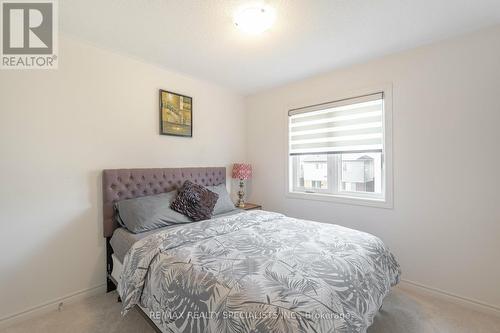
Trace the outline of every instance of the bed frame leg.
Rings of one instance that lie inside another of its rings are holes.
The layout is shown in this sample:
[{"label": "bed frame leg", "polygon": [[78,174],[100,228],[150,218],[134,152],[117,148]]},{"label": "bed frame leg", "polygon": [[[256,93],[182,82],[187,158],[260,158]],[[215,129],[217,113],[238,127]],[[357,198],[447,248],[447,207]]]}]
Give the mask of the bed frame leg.
[{"label": "bed frame leg", "polygon": [[106,283],[107,287],[106,288],[107,292],[110,292],[116,290],[117,286],[116,285],[112,280],[111,278],[111,274],[113,269],[113,263],[112,258],[113,250],[110,244],[110,237],[106,237],[106,265],[107,279]]},{"label": "bed frame leg", "polygon": [[112,280],[108,277],[107,278],[107,284],[106,291],[107,293],[112,291],[116,290],[116,286]]}]

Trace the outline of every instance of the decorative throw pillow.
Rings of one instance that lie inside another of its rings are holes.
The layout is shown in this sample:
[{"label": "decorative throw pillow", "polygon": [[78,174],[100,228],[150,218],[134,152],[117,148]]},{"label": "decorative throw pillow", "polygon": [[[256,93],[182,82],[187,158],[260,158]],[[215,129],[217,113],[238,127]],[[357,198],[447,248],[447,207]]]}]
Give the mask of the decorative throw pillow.
[{"label": "decorative throw pillow", "polygon": [[191,218],[192,220],[197,221],[205,220],[211,218],[214,208],[218,198],[218,194],[212,192],[203,186],[194,183],[190,181],[185,181],[176,198],[172,203],[170,207],[174,210]]}]

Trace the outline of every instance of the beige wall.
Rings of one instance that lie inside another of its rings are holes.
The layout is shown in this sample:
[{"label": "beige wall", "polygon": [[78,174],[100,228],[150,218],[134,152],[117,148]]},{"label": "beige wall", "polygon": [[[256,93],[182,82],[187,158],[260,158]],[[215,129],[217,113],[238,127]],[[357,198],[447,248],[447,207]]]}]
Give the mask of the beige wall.
[{"label": "beige wall", "polygon": [[[60,39],[60,56],[59,69],[52,71],[0,71],[0,275],[0,319],[72,293],[101,285],[105,282],[105,251],[101,222],[101,210],[100,171],[104,168],[198,166],[227,166],[245,158],[243,101],[241,97],[214,85],[153,66],[78,42],[66,36]],[[192,96],[194,100],[194,138],[181,138],[158,135],[158,91],[162,88]]]},{"label": "beige wall", "polygon": [[[500,134],[500,26],[457,39],[433,45],[308,79],[247,98],[247,159],[255,166],[250,201],[263,204],[265,209],[279,211],[293,216],[339,224],[372,233],[379,236],[390,246],[402,265],[403,278],[495,306],[500,308],[500,203],[499,198]],[[285,198],[286,131],[286,106],[329,101],[331,97],[368,87],[384,85],[389,83],[393,84],[393,103],[394,209],[386,209]]]}]

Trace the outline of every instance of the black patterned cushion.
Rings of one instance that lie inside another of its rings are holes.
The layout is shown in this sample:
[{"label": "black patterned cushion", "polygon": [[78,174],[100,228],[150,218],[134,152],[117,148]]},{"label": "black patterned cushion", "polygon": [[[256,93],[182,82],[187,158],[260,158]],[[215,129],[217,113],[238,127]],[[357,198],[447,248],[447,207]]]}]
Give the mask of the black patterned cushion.
[{"label": "black patterned cushion", "polygon": [[214,193],[203,186],[199,185],[187,180],[185,181],[176,198],[171,204],[171,208],[176,211],[189,217],[195,221],[199,221],[209,219],[211,218],[215,205],[218,199],[218,194]]}]

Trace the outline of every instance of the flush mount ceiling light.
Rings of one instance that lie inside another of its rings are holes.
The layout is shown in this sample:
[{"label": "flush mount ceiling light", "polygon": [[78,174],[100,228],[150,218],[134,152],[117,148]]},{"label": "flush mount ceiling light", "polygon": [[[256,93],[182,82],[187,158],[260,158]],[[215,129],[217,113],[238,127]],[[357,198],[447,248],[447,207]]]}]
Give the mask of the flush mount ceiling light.
[{"label": "flush mount ceiling light", "polygon": [[249,4],[251,5],[244,6],[237,10],[234,16],[234,22],[237,27],[244,32],[248,34],[254,35],[259,34],[269,29],[273,24],[275,20],[275,12],[273,8],[269,6],[260,4]]}]

